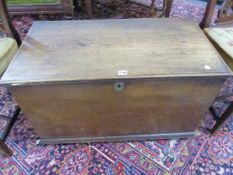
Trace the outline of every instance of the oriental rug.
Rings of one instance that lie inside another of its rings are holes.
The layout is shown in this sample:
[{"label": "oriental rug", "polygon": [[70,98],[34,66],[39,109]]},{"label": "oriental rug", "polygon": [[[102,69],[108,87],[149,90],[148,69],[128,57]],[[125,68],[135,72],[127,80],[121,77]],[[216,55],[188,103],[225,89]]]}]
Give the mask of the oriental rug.
[{"label": "oriental rug", "polygon": [[[197,175],[204,174],[214,174],[229,175],[233,174],[233,117],[230,117],[228,121],[213,135],[208,135],[201,131],[199,136],[187,139],[155,140],[126,142],[106,143],[77,144],[61,145],[37,145],[36,141],[38,137],[26,115],[21,112],[9,136],[6,141],[7,145],[13,150],[13,157],[0,160],[0,175],[51,175],[55,174],[74,175],[95,174],[100,175],[104,174],[115,175],[127,175],[134,174],[163,175],[167,174],[180,175],[193,174]],[[133,3],[120,2],[116,5],[99,0],[94,6],[96,19],[103,18],[149,17],[149,8],[144,6]],[[175,0],[172,10],[171,16],[180,17],[199,22],[203,15],[205,7],[202,3],[192,3],[191,1],[179,0]],[[45,15],[41,16],[31,15],[26,15],[22,16],[14,16],[13,21],[22,38],[25,36],[34,20],[51,20],[68,19],[63,15]],[[0,114],[5,115],[9,115],[14,112],[15,101],[5,88],[0,87]],[[82,6],[76,12],[72,18],[68,18],[69,20],[88,19],[87,14]],[[233,91],[233,79],[229,79],[219,92],[220,94]],[[203,125],[211,126],[212,122],[211,115],[207,113],[205,118],[202,122]],[[214,105],[220,114],[227,104],[214,102]],[[4,131],[6,122],[0,119],[0,134]]]}]

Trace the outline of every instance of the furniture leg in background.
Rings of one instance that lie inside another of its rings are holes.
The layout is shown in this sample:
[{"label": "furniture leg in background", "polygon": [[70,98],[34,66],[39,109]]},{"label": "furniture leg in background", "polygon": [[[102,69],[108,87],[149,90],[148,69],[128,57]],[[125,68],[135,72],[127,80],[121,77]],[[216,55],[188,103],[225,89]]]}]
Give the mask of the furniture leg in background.
[{"label": "furniture leg in background", "polygon": [[21,111],[19,107],[17,107],[13,115],[14,116],[8,117],[10,116],[2,116],[0,117],[8,121],[8,123],[5,131],[0,137],[0,157],[4,157],[2,158],[8,157],[12,155],[12,152],[4,142],[9,134],[20,112]]},{"label": "furniture leg in background", "polygon": [[11,20],[9,16],[5,0],[1,0],[3,1],[0,1],[0,15],[3,25],[4,29],[5,29],[8,36],[15,39],[16,40],[18,45],[22,44],[21,43],[21,40],[19,35],[17,31],[15,29],[12,23],[11,24]]},{"label": "furniture leg in background", "polygon": [[156,15],[155,4],[155,0],[152,0],[151,7],[151,16],[155,16]]},{"label": "furniture leg in background", "polygon": [[169,17],[170,15],[171,10],[173,2],[173,0],[164,0],[165,3],[166,1],[165,12],[165,17]]},{"label": "furniture leg in background", "polygon": [[[213,106],[212,105],[209,109],[213,117],[216,122],[213,127],[212,129],[209,129],[210,133],[213,133],[221,127],[223,123],[225,123],[226,120],[230,117],[233,112],[233,101],[228,102],[230,103],[229,105],[222,114],[221,116],[217,115],[215,110]],[[233,94],[229,94],[215,99],[217,100],[215,101],[223,101],[229,97],[232,97],[233,95]]]},{"label": "furniture leg in background", "polygon": [[209,1],[206,7],[206,12],[205,10],[204,16],[199,26],[203,29],[203,28],[208,27],[210,26],[214,13],[215,8],[217,0],[213,0]]},{"label": "furniture leg in background", "polygon": [[85,0],[85,4],[89,18],[92,18],[93,16],[92,2],[92,0]]},{"label": "furniture leg in background", "polygon": [[12,156],[13,153],[12,152],[8,147],[3,141],[0,141],[0,158],[6,158]]},{"label": "furniture leg in background", "polygon": [[157,8],[156,8],[155,4],[156,0],[151,0],[151,16],[156,16],[156,11],[161,11],[163,12],[162,15],[159,16],[163,16],[168,17],[170,16],[170,12],[172,7],[173,0],[163,0],[163,7],[159,9]]},{"label": "furniture leg in background", "polygon": [[[217,18],[213,21],[212,21],[216,7],[217,3],[217,0],[209,0],[207,4],[205,12],[202,20],[199,26],[203,29],[207,27],[215,27],[219,26],[224,27],[232,27],[233,25],[233,10],[232,12],[233,5],[233,1],[231,0],[223,0],[223,2],[219,8],[218,7]],[[213,24],[210,23],[213,22]]]}]

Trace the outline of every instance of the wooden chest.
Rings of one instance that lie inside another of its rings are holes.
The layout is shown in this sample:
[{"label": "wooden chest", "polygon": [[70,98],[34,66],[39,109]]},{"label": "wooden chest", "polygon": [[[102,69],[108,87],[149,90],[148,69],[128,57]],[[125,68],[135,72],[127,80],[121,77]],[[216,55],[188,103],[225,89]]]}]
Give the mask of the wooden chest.
[{"label": "wooden chest", "polygon": [[34,22],[28,35],[1,80],[1,84],[8,87],[23,110],[31,121],[35,130],[41,138],[41,143],[66,143],[79,142],[151,139],[163,137],[184,137],[192,135],[199,124],[222,84],[232,73],[196,24],[178,19],[126,19],[114,20]]}]

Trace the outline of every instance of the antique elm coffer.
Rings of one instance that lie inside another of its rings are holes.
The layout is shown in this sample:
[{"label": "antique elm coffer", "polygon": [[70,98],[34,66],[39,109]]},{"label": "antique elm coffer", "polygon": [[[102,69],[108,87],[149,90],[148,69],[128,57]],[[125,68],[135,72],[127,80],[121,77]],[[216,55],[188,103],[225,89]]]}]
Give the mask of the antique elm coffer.
[{"label": "antique elm coffer", "polygon": [[2,78],[0,83],[10,90],[23,111],[27,115],[40,138],[41,143],[61,143],[150,139],[165,137],[185,137],[193,135],[209,106],[217,94],[219,89],[231,72],[225,63],[212,46],[197,25],[182,19],[129,19],[72,21],[34,22],[30,31]]}]

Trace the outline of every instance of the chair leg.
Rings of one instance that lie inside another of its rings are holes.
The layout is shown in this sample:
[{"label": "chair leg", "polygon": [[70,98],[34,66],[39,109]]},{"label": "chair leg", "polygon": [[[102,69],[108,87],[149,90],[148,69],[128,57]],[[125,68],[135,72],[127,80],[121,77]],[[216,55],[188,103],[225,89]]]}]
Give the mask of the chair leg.
[{"label": "chair leg", "polygon": [[19,46],[21,44],[21,40],[18,33],[15,29],[12,23],[11,22],[8,12],[5,0],[1,0],[3,1],[0,1],[0,16],[2,19],[3,25],[5,29],[8,36],[14,38],[16,41]]},{"label": "chair leg", "polygon": [[156,16],[155,4],[155,0],[152,0],[151,3],[151,14],[152,18],[154,16]]},{"label": "chair leg", "polygon": [[0,157],[2,158],[6,158],[11,156],[14,154],[12,152],[4,142],[0,140]]},{"label": "chair leg", "polygon": [[207,4],[203,19],[202,20],[199,26],[200,26],[201,29],[203,29],[210,26],[212,18],[213,18],[215,8],[217,1],[218,0],[209,0]]},{"label": "chair leg", "polygon": [[[210,131],[212,133],[213,133],[227,120],[233,112],[233,102],[230,103],[230,104],[222,115],[217,118],[214,113],[214,117],[216,121],[215,125],[213,127]],[[212,114],[212,111],[211,112]]]},{"label": "chair leg", "polygon": [[209,110],[215,121],[216,119],[216,121],[219,120],[219,116],[217,115],[215,110],[213,106],[210,106]]},{"label": "chair leg", "polygon": [[165,17],[169,17],[170,15],[171,10],[173,2],[173,0],[166,0],[165,13]]},{"label": "chair leg", "polygon": [[92,18],[93,16],[92,1],[92,0],[85,0],[85,5],[87,9],[87,11],[89,18]]},{"label": "chair leg", "polygon": [[19,114],[21,110],[18,106],[16,109],[16,110],[13,115],[11,119],[5,132],[2,137],[2,140],[5,141],[11,130]]},{"label": "chair leg", "polygon": [[16,120],[18,115],[19,115],[20,111],[21,111],[19,107],[17,107],[15,112],[12,117],[9,123],[5,132],[5,134],[4,132],[0,139],[0,157],[5,158],[11,156],[12,156],[13,153],[12,152],[7,146],[4,142],[6,139]]}]

